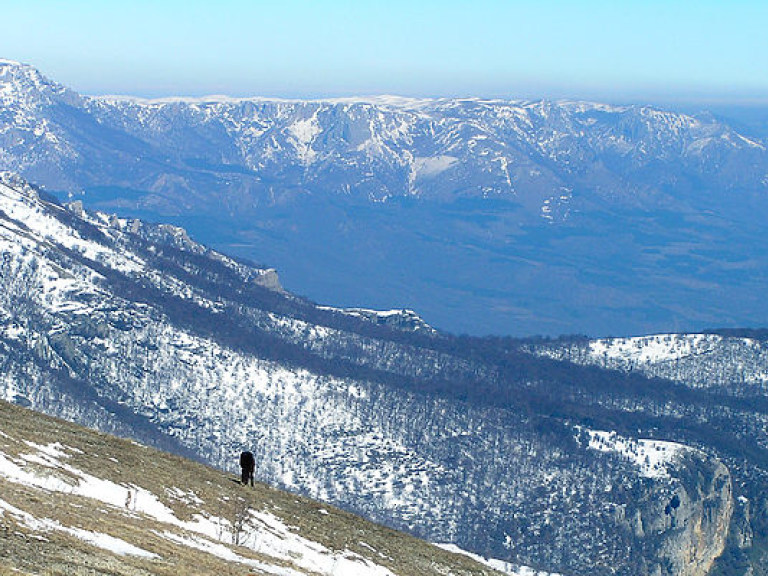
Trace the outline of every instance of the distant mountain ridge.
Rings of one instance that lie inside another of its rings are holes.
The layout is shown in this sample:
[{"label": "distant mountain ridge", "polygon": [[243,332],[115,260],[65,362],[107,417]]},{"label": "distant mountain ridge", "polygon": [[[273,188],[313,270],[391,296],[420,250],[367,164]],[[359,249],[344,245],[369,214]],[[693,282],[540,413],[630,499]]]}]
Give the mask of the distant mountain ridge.
[{"label": "distant mountain ridge", "polygon": [[517,334],[546,333],[628,334],[748,324],[768,320],[765,302],[754,295],[768,262],[761,215],[768,209],[768,155],[764,141],[743,135],[712,115],[691,116],[646,106],[613,106],[600,103],[463,99],[354,98],[316,101],[214,98],[145,100],[132,98],[82,96],[46,78],[30,66],[7,62],[0,65],[0,165],[65,196],[81,197],[86,205],[155,221],[175,222],[213,246],[260,262],[279,263],[286,286],[313,299],[350,307],[416,308],[430,324],[456,332]]}]

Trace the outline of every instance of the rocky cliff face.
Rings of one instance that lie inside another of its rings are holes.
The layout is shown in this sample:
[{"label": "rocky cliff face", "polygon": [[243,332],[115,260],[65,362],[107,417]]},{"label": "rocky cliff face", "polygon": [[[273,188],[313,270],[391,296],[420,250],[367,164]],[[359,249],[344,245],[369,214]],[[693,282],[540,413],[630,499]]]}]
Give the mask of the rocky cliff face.
[{"label": "rocky cliff face", "polygon": [[620,525],[648,543],[655,541],[661,542],[657,551],[659,562],[655,564],[648,564],[646,573],[658,576],[667,575],[701,576],[709,573],[725,549],[734,507],[731,476],[727,468],[717,461],[711,461],[705,466],[699,467],[696,474],[688,477],[678,491],[669,494],[660,504],[657,493],[650,499],[641,496],[630,506],[616,510],[621,520]]},{"label": "rocky cliff face", "polygon": [[731,478],[727,469],[721,464],[717,463],[693,480],[693,484],[680,494],[680,506],[673,509],[665,520],[665,529],[671,530],[675,534],[664,543],[662,555],[669,562],[668,573],[689,576],[697,576],[709,573],[715,561],[724,551],[734,507]]}]

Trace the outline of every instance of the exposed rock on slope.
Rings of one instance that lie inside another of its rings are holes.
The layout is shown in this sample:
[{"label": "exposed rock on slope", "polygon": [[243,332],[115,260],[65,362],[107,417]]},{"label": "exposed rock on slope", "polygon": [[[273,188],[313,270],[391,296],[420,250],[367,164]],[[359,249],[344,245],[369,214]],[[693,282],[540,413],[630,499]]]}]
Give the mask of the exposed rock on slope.
[{"label": "exposed rock on slope", "polygon": [[684,493],[679,508],[673,508],[669,515],[676,525],[685,527],[674,538],[670,538],[665,544],[662,556],[668,559],[672,568],[670,572],[687,576],[695,576],[708,573],[717,558],[722,554],[725,547],[733,509],[732,487],[730,475],[724,465],[715,466],[709,476],[700,478],[698,483],[692,487],[693,494]]}]

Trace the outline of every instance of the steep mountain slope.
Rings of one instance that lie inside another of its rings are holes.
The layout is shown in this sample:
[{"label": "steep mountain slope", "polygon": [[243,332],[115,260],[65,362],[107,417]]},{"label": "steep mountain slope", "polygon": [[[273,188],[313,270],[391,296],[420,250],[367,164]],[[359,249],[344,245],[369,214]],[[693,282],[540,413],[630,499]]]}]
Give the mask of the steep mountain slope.
[{"label": "steep mountain slope", "polygon": [[461,555],[452,554],[408,536],[369,523],[346,512],[264,486],[242,487],[238,478],[183,459],[0,402],[0,566],[32,574],[71,574],[80,573],[120,575],[155,574],[268,574],[286,576],[309,574],[376,576],[427,574],[485,575],[500,574]]},{"label": "steep mountain slope", "polygon": [[211,245],[256,261],[280,263],[286,285],[317,300],[352,306],[417,308],[431,324],[456,332],[517,334],[546,333],[646,333],[681,326],[741,325],[768,320],[768,306],[757,294],[768,263],[762,216],[768,208],[768,153],[763,142],[743,135],[709,115],[693,116],[647,107],[571,102],[380,98],[316,101],[211,98],[151,100],[82,96],[46,79],[30,66],[0,62],[0,165],[62,194],[81,194],[86,205],[145,219],[180,224]]},{"label": "steep mountain slope", "polygon": [[566,574],[696,574],[704,572],[725,547],[735,503],[730,470],[717,458],[749,457],[755,472],[736,496],[763,490],[764,435],[744,454],[726,450],[741,428],[726,432],[713,444],[680,417],[700,423],[708,418],[728,431],[731,421],[755,415],[742,407],[728,423],[708,411],[708,396],[681,398],[675,385],[580,369],[531,356],[504,341],[461,339],[434,333],[405,311],[396,328],[372,314],[323,308],[281,290],[273,271],[251,267],[193,243],[182,230],[57,205],[8,174],[0,187],[0,283],[0,396],[9,400],[201,459],[225,468],[244,446],[255,450],[261,479],[326,500],[433,541],[451,543],[480,554]]}]

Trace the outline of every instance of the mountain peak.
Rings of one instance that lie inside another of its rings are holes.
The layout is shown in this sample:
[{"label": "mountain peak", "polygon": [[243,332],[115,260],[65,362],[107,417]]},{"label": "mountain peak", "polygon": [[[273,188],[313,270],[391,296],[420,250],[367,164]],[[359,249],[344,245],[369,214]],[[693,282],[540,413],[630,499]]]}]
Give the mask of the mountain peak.
[{"label": "mountain peak", "polygon": [[31,65],[17,61],[6,59],[0,59],[0,78],[5,83],[13,79],[27,79],[37,83],[43,83],[52,84],[38,69]]},{"label": "mountain peak", "polygon": [[4,58],[0,58],[0,67],[23,67],[25,66],[30,67],[29,65],[21,63],[21,62],[9,59]]},{"label": "mountain peak", "polygon": [[6,59],[0,59],[0,102],[7,107],[17,104],[23,107],[46,105],[62,100],[69,104],[75,104],[81,100],[80,96],[72,90],[47,78],[36,68],[28,64]]}]

